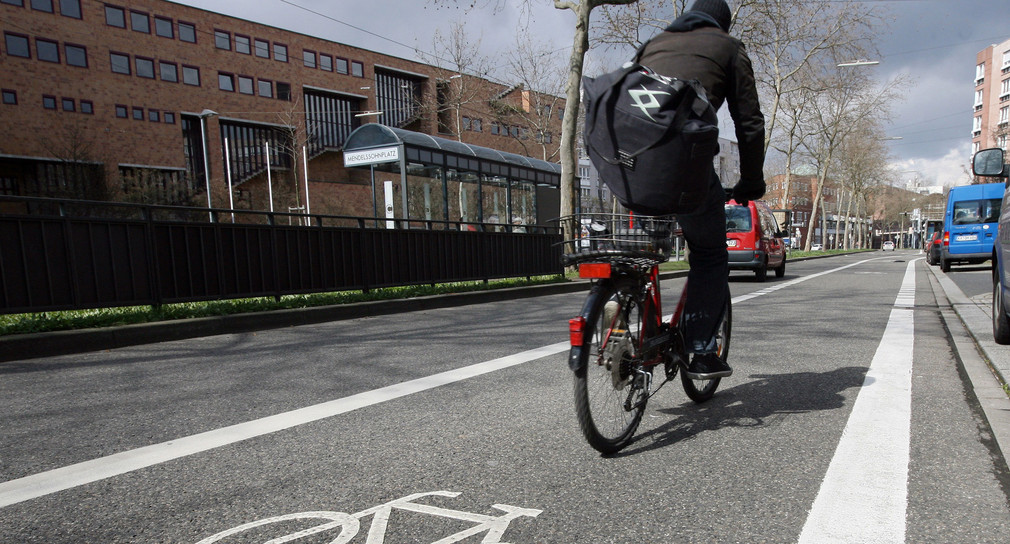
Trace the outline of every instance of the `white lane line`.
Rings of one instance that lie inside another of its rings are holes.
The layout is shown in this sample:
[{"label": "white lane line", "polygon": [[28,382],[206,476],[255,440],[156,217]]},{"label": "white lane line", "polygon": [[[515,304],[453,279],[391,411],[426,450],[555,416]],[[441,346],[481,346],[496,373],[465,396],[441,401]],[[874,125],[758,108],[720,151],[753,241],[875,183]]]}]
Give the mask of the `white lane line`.
[{"label": "white lane line", "polygon": [[[0,483],[0,508],[194,454],[377,404],[408,395],[564,352],[569,349],[569,343],[565,341],[434,375],[405,382],[300,409],[95,459]],[[849,268],[873,260],[867,259],[856,263],[796,279],[757,292],[732,298],[734,304],[749,300],[807,280]]]},{"label": "white lane line", "polygon": [[295,410],[182,438],[87,461],[10,481],[0,483],[0,508],[28,500],[208,450],[326,418],[499,370],[569,350],[569,343],[565,341],[492,360]]},{"label": "white lane line", "polygon": [[914,331],[913,315],[915,275],[914,261],[908,264],[900,289],[881,340],[822,484],[799,538],[799,543],[889,543],[905,541],[908,470],[910,455],[911,380]]}]

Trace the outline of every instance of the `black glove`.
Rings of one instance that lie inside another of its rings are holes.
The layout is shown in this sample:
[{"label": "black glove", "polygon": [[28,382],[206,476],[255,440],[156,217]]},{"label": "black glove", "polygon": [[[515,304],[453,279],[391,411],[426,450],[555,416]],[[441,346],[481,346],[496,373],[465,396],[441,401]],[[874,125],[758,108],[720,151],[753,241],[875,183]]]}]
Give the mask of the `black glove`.
[{"label": "black glove", "polygon": [[732,197],[740,206],[745,206],[752,200],[760,199],[765,193],[766,186],[762,178],[757,180],[741,180],[736,184],[732,190]]}]

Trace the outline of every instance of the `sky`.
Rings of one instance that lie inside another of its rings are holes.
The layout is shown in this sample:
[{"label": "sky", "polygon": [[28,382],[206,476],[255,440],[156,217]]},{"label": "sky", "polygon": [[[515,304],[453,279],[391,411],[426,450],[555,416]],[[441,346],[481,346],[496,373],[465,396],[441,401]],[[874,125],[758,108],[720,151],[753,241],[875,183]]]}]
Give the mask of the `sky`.
[{"label": "sky", "polygon": [[[1010,0],[865,0],[861,2],[888,13],[892,23],[878,35],[879,65],[851,69],[868,70],[880,83],[905,73],[913,78],[913,85],[904,92],[905,99],[893,105],[890,125],[886,127],[888,136],[897,139],[886,142],[892,156],[891,167],[900,182],[918,178],[925,185],[956,185],[968,182],[976,53],[991,45],[1010,39]],[[520,22],[524,20],[517,0],[503,0],[504,8],[497,11],[487,9],[463,10],[443,0],[441,7],[429,0],[206,0],[174,0],[180,3],[403,58],[418,60],[414,50],[431,51],[434,32],[447,32],[452,21],[462,21],[471,40],[479,40],[482,52],[489,57],[501,54],[513,46]],[[560,57],[568,59],[574,30],[574,13],[555,9],[551,0],[532,0],[536,4],[530,24],[533,32],[555,48]],[[723,131],[732,134],[732,129],[724,126]],[[809,0],[828,3],[835,0]],[[607,64],[603,56],[597,63]]]}]

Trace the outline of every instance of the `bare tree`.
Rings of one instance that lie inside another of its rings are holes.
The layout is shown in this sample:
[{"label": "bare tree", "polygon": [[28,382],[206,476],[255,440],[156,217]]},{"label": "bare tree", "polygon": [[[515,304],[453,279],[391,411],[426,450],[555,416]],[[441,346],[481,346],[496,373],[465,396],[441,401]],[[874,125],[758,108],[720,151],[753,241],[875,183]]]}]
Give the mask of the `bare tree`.
[{"label": "bare tree", "polygon": [[[804,148],[818,168],[817,190],[813,202],[813,209],[808,226],[808,232],[813,233],[818,217],[817,209],[820,204],[823,217],[823,194],[829,174],[844,143],[871,119],[886,120],[889,115],[889,107],[898,97],[897,89],[905,84],[906,78],[900,77],[878,88],[869,78],[850,72],[841,72],[833,62],[824,68],[821,77],[823,84],[808,108],[806,118],[809,136],[804,142]],[[806,251],[810,249],[812,235],[808,236],[805,245]]]},{"label": "bare tree", "polygon": [[440,68],[443,72],[435,83],[436,101],[432,103],[419,105],[422,113],[434,118],[439,132],[454,134],[459,142],[463,140],[463,113],[470,104],[487,98],[488,88],[483,79],[490,73],[491,61],[480,52],[481,38],[470,38],[462,21],[452,21],[447,32],[436,30],[432,42],[432,52],[416,50],[417,56],[424,61]]},{"label": "bare tree", "polygon": [[[517,135],[528,156],[538,155],[544,160],[555,161],[560,153],[560,135],[553,134],[554,120],[563,109],[563,98],[566,81],[565,67],[554,61],[553,49],[549,44],[538,42],[524,31],[516,34],[516,43],[506,58],[506,78],[518,84],[510,92],[519,100],[492,100],[491,104],[501,124],[510,124],[517,120],[533,132],[532,142],[522,134]],[[535,144],[538,152],[534,153],[530,146]]]}]

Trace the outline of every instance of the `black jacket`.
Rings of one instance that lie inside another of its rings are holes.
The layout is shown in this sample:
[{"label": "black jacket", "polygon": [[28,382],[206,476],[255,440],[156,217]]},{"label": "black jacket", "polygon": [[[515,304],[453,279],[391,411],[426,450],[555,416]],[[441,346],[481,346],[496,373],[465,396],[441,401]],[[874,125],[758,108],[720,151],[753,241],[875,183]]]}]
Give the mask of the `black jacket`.
[{"label": "black jacket", "polygon": [[751,62],[741,41],[730,36],[707,15],[696,12],[687,12],[664,31],[648,42],[639,53],[637,60],[640,64],[667,76],[686,80],[697,79],[706,90],[709,100],[717,111],[726,101],[735,126],[741,161],[741,183],[750,186],[764,185],[763,174],[765,129]]}]

